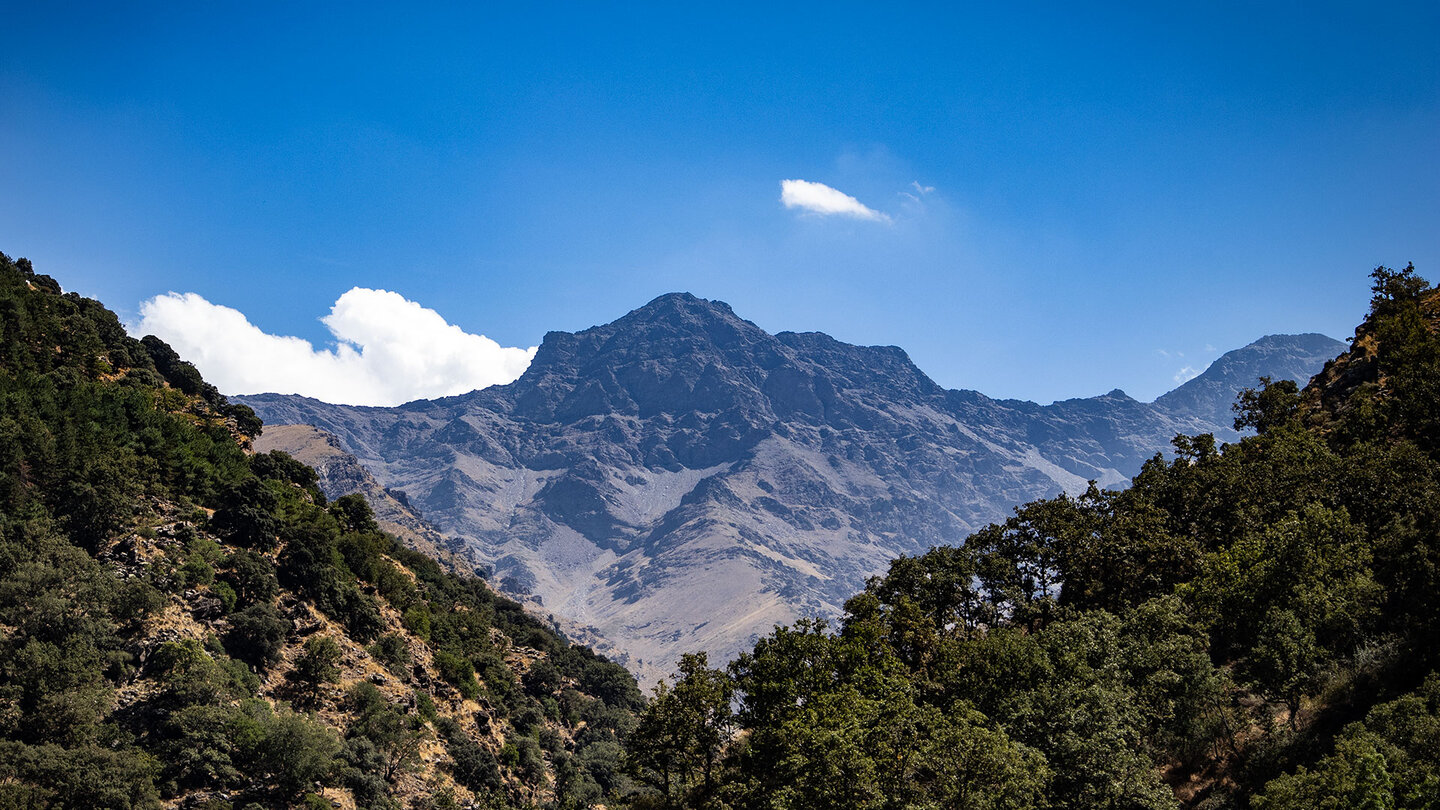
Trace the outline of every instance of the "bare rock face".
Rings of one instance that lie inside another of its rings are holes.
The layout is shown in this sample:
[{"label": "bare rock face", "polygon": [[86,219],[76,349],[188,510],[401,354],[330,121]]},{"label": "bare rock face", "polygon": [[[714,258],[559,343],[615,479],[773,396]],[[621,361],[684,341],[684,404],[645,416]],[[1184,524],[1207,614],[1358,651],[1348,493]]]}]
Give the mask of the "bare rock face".
[{"label": "bare rock face", "polygon": [[651,681],[685,651],[704,649],[723,661],[774,626],[804,616],[830,616],[892,558],[963,538],[1028,500],[1098,484],[1121,485],[1178,433],[1231,437],[1229,403],[1260,374],[1304,381],[1345,346],[1318,336],[1268,338],[1221,359],[1205,374],[1151,405],[1119,392],[1044,406],[940,388],[895,347],[855,347],[818,333],[766,333],[721,303],[671,293],[607,325],[575,333],[549,332],[526,374],[510,385],[392,408],[336,406],[297,396],[239,396],[269,424],[314,424],[328,433],[387,489],[394,490],[492,569],[503,587],[537,596],[551,612],[596,629],[627,654],[630,667]]}]

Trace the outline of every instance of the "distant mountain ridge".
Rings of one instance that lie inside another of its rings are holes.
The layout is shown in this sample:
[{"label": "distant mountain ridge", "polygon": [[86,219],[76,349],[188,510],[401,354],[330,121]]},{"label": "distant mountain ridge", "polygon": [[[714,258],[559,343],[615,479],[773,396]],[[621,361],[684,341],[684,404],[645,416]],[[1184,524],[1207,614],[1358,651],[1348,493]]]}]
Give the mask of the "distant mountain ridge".
[{"label": "distant mountain ridge", "polygon": [[1347,349],[1345,344],[1320,334],[1309,333],[1296,335],[1272,335],[1261,338],[1245,347],[1228,352],[1214,362],[1201,374],[1157,399],[1154,404],[1174,414],[1194,415],[1219,424],[1230,425],[1235,392],[1255,385],[1260,376],[1269,376],[1277,380],[1290,378],[1302,387],[1309,381],[1294,374],[1309,368],[1315,357],[1322,356],[1330,359]]},{"label": "distant mountain ridge", "polygon": [[310,424],[331,434],[388,488],[403,490],[424,516],[470,546],[513,589],[532,591],[554,612],[595,628],[629,654],[631,667],[651,680],[684,651],[704,648],[725,659],[775,624],[806,615],[836,615],[841,602],[895,556],[955,542],[1023,502],[1097,483],[1121,485],[1178,433],[1234,438],[1228,410],[1236,392],[1262,374],[1305,382],[1345,345],[1321,336],[1273,336],[1226,355],[1203,374],[1153,403],[1141,403],[1119,392],[1044,406],[942,388],[920,371],[898,347],[853,347],[821,333],[765,332],[722,304],[679,293],[663,296],[611,323],[575,333],[549,332],[526,373],[516,382],[455,397],[385,408],[337,406],[298,396],[239,396],[270,424]]}]

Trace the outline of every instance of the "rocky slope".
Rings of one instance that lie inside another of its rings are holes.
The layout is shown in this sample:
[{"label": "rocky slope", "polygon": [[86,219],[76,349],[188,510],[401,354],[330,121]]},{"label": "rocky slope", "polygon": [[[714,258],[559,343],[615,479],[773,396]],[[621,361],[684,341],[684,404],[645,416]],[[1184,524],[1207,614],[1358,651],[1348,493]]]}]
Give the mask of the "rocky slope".
[{"label": "rocky slope", "polygon": [[963,538],[1023,502],[1088,485],[1121,485],[1178,433],[1230,432],[1228,405],[1254,374],[1305,381],[1344,346],[1319,336],[1271,337],[1222,358],[1204,374],[1154,404],[1141,403],[1119,392],[1044,406],[940,388],[895,347],[854,347],[819,333],[766,333],[719,303],[671,293],[609,324],[576,333],[549,332],[529,369],[515,384],[387,409],[337,406],[302,397],[270,395],[239,398],[272,424],[312,424],[333,435],[385,487],[398,490],[451,537],[464,540],[509,590],[535,594],[549,610],[595,628],[628,653],[626,664],[650,681],[684,651],[704,648],[724,660],[774,625],[806,615],[836,616],[841,602],[894,557]]},{"label": "rocky slope", "polygon": [[415,513],[403,492],[385,488],[350,454],[344,451],[337,439],[309,425],[277,425],[266,427],[261,435],[254,440],[254,450],[260,454],[280,450],[315,470],[321,490],[330,500],[354,493],[361,494],[373,510],[375,519],[380,528],[411,547],[439,561],[452,571],[471,574],[476,566],[471,550],[464,543],[445,536],[439,529]]},{"label": "rocky slope", "polygon": [[[277,425],[268,427],[254,442],[256,452],[282,451],[316,470],[319,486],[326,496],[332,499],[355,493],[361,494],[370,505],[381,530],[394,536],[406,545],[438,561],[449,571],[458,575],[488,577],[491,571],[477,558],[475,547],[454,536],[448,536],[414,510],[405,492],[383,487],[357,459],[342,448],[338,439],[309,425]],[[530,614],[558,632],[571,642],[583,645],[602,655],[613,658],[625,654],[594,627],[581,624],[547,609],[540,598],[532,594],[516,592],[512,594]]]},{"label": "rocky slope", "polygon": [[[343,764],[318,771],[314,793],[333,808],[402,806],[430,807],[432,798],[447,795],[456,807],[527,806],[554,798],[555,764],[566,755],[553,753],[530,773],[519,767],[501,770],[505,746],[546,735],[574,751],[576,728],[545,721],[518,734],[509,708],[491,691],[468,695],[447,681],[435,649],[409,631],[395,606],[380,600],[381,637],[392,644],[390,661],[340,623],[288,589],[279,589],[275,602],[279,624],[270,661],[258,669],[253,694],[283,718],[290,706],[308,713],[316,733],[353,737],[366,721],[356,707],[358,689],[373,687],[385,714],[383,721],[398,728],[385,738],[383,756],[397,766],[367,794],[346,782]],[[193,583],[164,599],[132,651],[139,662],[162,661],[179,650],[188,655],[218,654],[218,639],[230,639],[242,625],[237,615],[227,615],[216,585],[226,580],[221,576],[204,585]],[[203,530],[204,521],[171,503],[157,500],[147,504],[151,514],[133,531],[100,551],[99,562],[123,578],[143,581],[165,576],[197,543],[224,550],[225,542]],[[165,729],[173,698],[166,693],[169,677],[153,665],[116,691],[112,715],[144,728]],[[218,806],[223,800],[252,807],[254,799],[276,801],[262,779],[218,785],[183,780],[163,806],[180,808]],[[530,671],[549,658],[549,652],[526,646],[507,633],[492,628],[491,639],[503,652],[500,660],[513,681],[505,686],[515,693]],[[312,690],[297,679],[307,653],[307,643],[322,639],[334,641],[335,656],[330,674]],[[458,763],[456,738],[464,748],[481,751],[482,765],[497,769],[478,781]],[[196,746],[191,759],[219,756]],[[422,588],[420,577],[404,569]],[[389,559],[400,570],[404,563]]]}]

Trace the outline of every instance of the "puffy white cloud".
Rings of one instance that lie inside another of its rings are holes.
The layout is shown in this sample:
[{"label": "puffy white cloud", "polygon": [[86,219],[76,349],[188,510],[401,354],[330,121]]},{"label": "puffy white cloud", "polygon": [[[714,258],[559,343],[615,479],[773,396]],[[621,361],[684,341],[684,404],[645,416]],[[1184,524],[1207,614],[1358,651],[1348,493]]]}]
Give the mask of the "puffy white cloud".
[{"label": "puffy white cloud", "polygon": [[821,215],[838,215],[888,223],[892,220],[888,215],[867,207],[856,199],[824,184],[798,179],[790,179],[781,181],[782,192],[781,201],[788,208],[797,208]]},{"label": "puffy white cloud", "polygon": [[1189,365],[1186,365],[1177,371],[1174,375],[1173,379],[1176,384],[1182,384],[1198,376],[1202,370]]},{"label": "puffy white cloud", "polygon": [[416,399],[453,395],[517,379],[527,368],[537,348],[507,348],[482,335],[469,334],[437,313],[394,292],[356,287],[342,295],[322,320],[337,340],[334,349],[317,349],[303,338],[269,335],[254,325],[239,310],[214,304],[194,293],[160,295],[141,303],[139,323],[130,328],[133,334],[153,334],[169,343],[182,357],[194,363],[208,381],[227,394],[280,393],[302,394],[329,402],[359,405],[394,405]]}]

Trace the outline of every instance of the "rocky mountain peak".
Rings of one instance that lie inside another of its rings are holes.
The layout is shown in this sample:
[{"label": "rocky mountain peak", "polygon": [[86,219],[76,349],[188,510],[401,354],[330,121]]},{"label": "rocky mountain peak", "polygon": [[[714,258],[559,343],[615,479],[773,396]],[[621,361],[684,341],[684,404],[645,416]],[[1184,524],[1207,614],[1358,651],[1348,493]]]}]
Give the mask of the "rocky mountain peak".
[{"label": "rocky mountain peak", "polygon": [[657,415],[742,410],[750,421],[763,421],[764,402],[759,393],[766,371],[788,362],[781,345],[759,327],[736,316],[726,303],[705,300],[687,293],[672,293],[660,297],[613,322],[574,333],[552,332],[547,334],[530,368],[511,388],[519,414],[539,422],[571,422],[604,412],[646,418]]},{"label": "rocky mountain peak", "polygon": [[711,320],[726,320],[748,322],[738,318],[728,304],[722,301],[704,299],[687,292],[674,292],[661,295],[617,320],[612,325],[628,325],[635,322],[653,322],[660,321],[677,322],[686,321],[701,323]]},{"label": "rocky mountain peak", "polygon": [[738,317],[728,305],[681,292],[663,295],[613,322],[576,333],[549,332],[529,370],[507,392],[516,404],[516,414],[536,421],[570,423],[603,414],[670,419],[723,417],[722,421],[747,433],[793,417],[813,423],[835,415],[848,425],[859,403],[842,401],[854,398],[914,401],[944,398],[945,392],[916,367],[905,352],[896,346],[855,347],[818,332],[769,334],[751,322]]},{"label": "rocky mountain peak", "polygon": [[598,362],[608,363],[650,359],[681,360],[683,351],[710,358],[774,339],[755,325],[740,318],[723,302],[704,300],[688,293],[671,293],[662,296],[610,323],[574,333],[552,332],[546,335],[531,368],[542,373],[558,367],[569,369],[587,368]]}]

